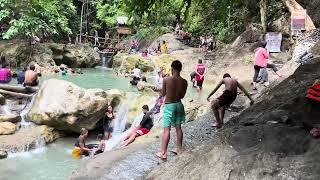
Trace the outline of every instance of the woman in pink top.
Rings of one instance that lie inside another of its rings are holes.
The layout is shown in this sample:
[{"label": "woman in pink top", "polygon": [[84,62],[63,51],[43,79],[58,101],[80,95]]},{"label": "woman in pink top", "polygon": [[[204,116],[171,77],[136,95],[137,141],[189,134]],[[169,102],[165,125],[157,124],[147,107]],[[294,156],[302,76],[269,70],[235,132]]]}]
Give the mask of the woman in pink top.
[{"label": "woman in pink top", "polygon": [[254,52],[255,52],[254,59],[254,70],[253,85],[253,89],[256,90],[257,90],[256,86],[258,75],[260,71],[260,69],[265,68],[272,68],[275,73],[280,77],[282,76],[277,73],[278,70],[274,64],[270,64],[268,63],[269,57],[269,53],[266,48],[264,48],[266,45],[264,42],[262,46],[255,49]]},{"label": "woman in pink top", "polygon": [[0,70],[0,83],[9,83],[11,80],[11,76],[10,69],[8,68],[6,63],[5,62]]}]

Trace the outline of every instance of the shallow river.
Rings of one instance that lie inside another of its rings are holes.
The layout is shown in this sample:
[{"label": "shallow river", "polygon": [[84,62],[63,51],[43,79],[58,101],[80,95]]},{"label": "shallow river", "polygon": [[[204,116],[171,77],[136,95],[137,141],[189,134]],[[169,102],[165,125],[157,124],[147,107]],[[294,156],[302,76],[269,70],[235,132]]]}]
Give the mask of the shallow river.
[{"label": "shallow river", "polygon": [[[71,156],[71,152],[74,143],[74,139],[67,138],[63,138],[45,147],[34,150],[30,152],[27,152],[12,154],[11,153],[7,159],[0,160],[0,180],[60,180],[67,179],[75,168],[83,161],[81,160],[74,160]],[[118,78],[113,75],[112,70],[100,69],[83,69],[83,75],[72,75],[62,76],[59,74],[43,77],[41,77],[41,82],[51,78],[63,79],[75,83],[75,84],[84,88],[101,88],[105,90],[112,89],[113,88],[128,92],[132,92],[132,94],[136,94],[137,90],[128,84],[128,78]],[[196,101],[204,101],[207,94],[207,91],[199,95],[194,88],[193,89],[190,82],[186,97],[188,101],[192,99]],[[14,84],[15,82],[10,83]]]}]

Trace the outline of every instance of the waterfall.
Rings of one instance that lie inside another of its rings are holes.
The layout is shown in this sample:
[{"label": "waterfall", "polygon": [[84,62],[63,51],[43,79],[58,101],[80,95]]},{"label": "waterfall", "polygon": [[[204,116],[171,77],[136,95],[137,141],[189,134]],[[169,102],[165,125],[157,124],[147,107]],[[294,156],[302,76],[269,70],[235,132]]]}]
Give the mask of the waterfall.
[{"label": "waterfall", "polygon": [[106,67],[106,57],[104,56],[102,56],[102,67]]},{"label": "waterfall", "polygon": [[2,111],[3,113],[9,115],[13,114],[12,113],[12,112],[9,106],[7,105],[3,105],[2,107],[1,105]]},{"label": "waterfall", "polygon": [[34,103],[35,99],[35,95],[33,95],[29,103],[28,101],[26,105],[24,108],[20,113],[21,119],[21,123],[20,121],[21,128],[25,128],[32,127],[34,124],[26,119],[27,114],[28,114],[32,107]]},{"label": "waterfall", "polygon": [[113,121],[113,130],[112,134],[115,135],[120,135],[125,129],[127,121],[127,116],[129,113],[129,109],[127,104],[124,103],[119,106],[119,110],[117,114],[116,113],[116,117]]}]

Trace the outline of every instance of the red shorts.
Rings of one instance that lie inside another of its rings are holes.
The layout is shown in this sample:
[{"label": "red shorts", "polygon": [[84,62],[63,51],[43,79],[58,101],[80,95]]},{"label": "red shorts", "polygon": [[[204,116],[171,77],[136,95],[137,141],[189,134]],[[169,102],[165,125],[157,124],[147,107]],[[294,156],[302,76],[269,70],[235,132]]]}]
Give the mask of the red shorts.
[{"label": "red shorts", "polygon": [[136,131],[137,136],[141,136],[149,133],[150,131],[148,129],[144,128],[141,128],[137,130]]}]

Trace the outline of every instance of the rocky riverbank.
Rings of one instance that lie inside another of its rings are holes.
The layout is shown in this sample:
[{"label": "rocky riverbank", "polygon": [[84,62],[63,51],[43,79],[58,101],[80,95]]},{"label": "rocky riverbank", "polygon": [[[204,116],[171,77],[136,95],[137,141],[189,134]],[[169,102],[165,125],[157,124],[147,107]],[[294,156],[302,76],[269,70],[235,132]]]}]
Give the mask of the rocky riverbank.
[{"label": "rocky riverbank", "polygon": [[6,57],[7,60],[11,67],[17,68],[21,67],[26,66],[30,63],[35,62],[41,66],[44,73],[53,73],[55,68],[54,67],[64,64],[72,68],[85,68],[94,67],[100,63],[100,58],[98,53],[91,46],[87,45],[58,44],[56,43],[44,43],[33,45],[29,45],[29,43],[12,43],[4,41],[0,41],[0,54]]}]

